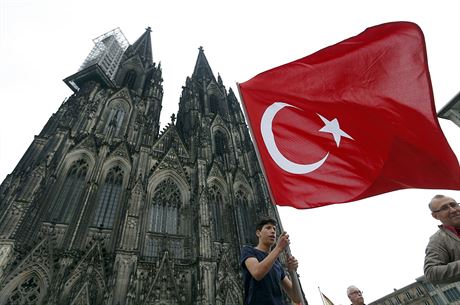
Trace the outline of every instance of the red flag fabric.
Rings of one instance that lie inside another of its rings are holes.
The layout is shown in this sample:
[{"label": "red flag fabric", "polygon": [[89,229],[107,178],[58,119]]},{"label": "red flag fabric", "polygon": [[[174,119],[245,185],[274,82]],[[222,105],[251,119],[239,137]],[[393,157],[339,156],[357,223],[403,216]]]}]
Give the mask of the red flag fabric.
[{"label": "red flag fabric", "polygon": [[418,188],[460,189],[460,170],[458,161],[448,144],[441,130],[436,115],[423,33],[416,24],[408,22],[392,22],[369,28],[360,34],[303,58],[262,73],[239,85],[240,95],[272,196],[276,204],[291,206],[302,209],[352,201],[399,189]]}]

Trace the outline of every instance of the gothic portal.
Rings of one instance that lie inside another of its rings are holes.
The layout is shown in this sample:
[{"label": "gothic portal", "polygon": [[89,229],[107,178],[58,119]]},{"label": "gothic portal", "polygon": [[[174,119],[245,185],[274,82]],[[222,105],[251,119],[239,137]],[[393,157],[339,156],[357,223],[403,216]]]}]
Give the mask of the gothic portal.
[{"label": "gothic portal", "polygon": [[201,47],[192,76],[186,78],[180,99],[177,117],[173,114],[170,123],[161,131],[159,122],[163,93],[162,67],[153,61],[149,29],[131,46],[118,28],[95,39],[95,45],[79,71],[63,80],[74,92],[50,118],[39,135],[35,138],[14,170],[0,185],[0,305],[26,304],[30,305],[53,304],[85,305],[132,304],[201,304],[205,305],[242,304],[243,292],[238,259],[242,245],[252,243],[255,237],[253,224],[259,215],[278,215],[271,203],[240,106],[232,89],[226,90],[220,77],[215,77]]}]

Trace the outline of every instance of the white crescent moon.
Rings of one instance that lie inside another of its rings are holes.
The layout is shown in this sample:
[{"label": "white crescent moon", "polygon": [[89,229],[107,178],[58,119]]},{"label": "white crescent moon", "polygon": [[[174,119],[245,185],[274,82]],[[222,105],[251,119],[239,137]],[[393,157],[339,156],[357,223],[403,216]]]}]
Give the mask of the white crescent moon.
[{"label": "white crescent moon", "polygon": [[286,171],[290,173],[297,174],[304,174],[312,172],[319,168],[326,160],[329,154],[329,152],[320,160],[314,163],[308,164],[299,164],[291,161],[286,158],[279,150],[277,146],[275,141],[273,132],[272,127],[273,120],[276,115],[278,111],[285,107],[293,107],[299,109],[301,109],[286,103],[280,102],[275,102],[266,109],[262,117],[261,122],[261,134],[270,155],[279,167]]}]

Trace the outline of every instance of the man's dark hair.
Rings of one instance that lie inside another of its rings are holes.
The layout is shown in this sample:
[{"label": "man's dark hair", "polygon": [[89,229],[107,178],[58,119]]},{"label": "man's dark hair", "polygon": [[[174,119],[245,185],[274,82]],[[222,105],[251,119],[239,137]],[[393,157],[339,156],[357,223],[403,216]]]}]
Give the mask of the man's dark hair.
[{"label": "man's dark hair", "polygon": [[275,226],[277,225],[277,221],[274,218],[270,217],[262,217],[258,222],[256,226],[256,231],[262,229],[264,225],[269,224],[271,224]]}]

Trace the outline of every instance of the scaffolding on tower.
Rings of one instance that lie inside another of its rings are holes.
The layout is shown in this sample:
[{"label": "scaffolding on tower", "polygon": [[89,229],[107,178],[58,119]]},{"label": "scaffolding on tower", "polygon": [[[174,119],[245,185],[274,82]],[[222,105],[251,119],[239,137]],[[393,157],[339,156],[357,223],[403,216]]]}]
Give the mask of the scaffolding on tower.
[{"label": "scaffolding on tower", "polygon": [[90,80],[95,80],[104,86],[109,87],[114,87],[116,73],[125,51],[129,47],[129,43],[120,29],[118,27],[94,39],[93,38],[94,46],[89,54],[81,66],[78,72],[64,79],[64,82],[75,92],[79,91],[81,86]]},{"label": "scaffolding on tower", "polygon": [[112,81],[114,79],[118,66],[122,58],[122,55],[129,45],[129,43],[120,29],[118,27],[92,40],[95,45],[85,60],[80,68],[80,71],[95,64],[99,65]]}]

